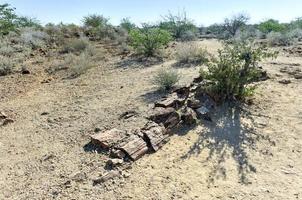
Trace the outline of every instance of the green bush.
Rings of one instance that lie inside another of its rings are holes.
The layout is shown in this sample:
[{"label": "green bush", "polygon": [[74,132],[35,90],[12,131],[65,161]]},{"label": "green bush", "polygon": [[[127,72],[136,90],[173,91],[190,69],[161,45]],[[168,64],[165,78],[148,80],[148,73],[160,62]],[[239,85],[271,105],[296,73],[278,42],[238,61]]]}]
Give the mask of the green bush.
[{"label": "green bush", "polygon": [[270,33],[271,32],[281,32],[285,30],[286,28],[286,26],[282,24],[281,24],[276,20],[272,19],[268,19],[270,20],[267,20],[259,24],[258,29],[262,32],[266,34]]},{"label": "green bush", "polygon": [[159,28],[169,31],[174,38],[177,39],[181,39],[185,37],[187,33],[188,35],[188,31],[195,35],[197,31],[197,27],[194,25],[193,21],[187,18],[186,13],[185,11],[176,15],[175,15],[171,13],[163,17],[163,21],[159,23]]},{"label": "green bush", "polygon": [[181,63],[200,64],[208,62],[208,58],[209,56],[208,52],[197,44],[191,43],[186,43],[177,47],[176,52],[176,60],[180,63]]},{"label": "green bush", "polygon": [[268,50],[262,47],[255,47],[252,43],[248,42],[240,42],[242,43],[225,44],[224,48],[218,51],[219,55],[217,59],[213,59],[211,63],[209,63],[208,71],[201,70],[201,75],[213,82],[208,88],[210,93],[214,96],[218,96],[221,101],[230,100],[240,100],[253,92],[254,88],[247,85],[256,80],[260,77],[260,71],[258,67],[258,62],[266,58],[270,57],[274,57],[277,53],[268,52]]},{"label": "green bush", "polygon": [[137,29],[131,30],[129,34],[130,38],[130,45],[138,52],[136,53],[142,54],[149,57],[150,56],[154,56],[158,51],[160,49],[165,45],[167,45],[171,40],[171,36],[169,32],[158,28],[153,28],[145,27],[142,29]]},{"label": "green bush", "polygon": [[171,89],[172,89],[173,86],[179,81],[180,77],[178,73],[176,71],[172,70],[164,69],[160,69],[156,74],[153,80],[153,83],[157,85],[161,90],[167,91]]}]

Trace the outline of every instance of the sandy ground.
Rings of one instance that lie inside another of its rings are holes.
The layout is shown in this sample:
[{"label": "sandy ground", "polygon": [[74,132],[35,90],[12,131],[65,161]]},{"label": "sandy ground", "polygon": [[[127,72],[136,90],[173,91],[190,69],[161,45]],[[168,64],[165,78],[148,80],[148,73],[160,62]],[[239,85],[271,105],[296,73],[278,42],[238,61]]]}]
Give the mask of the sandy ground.
[{"label": "sandy ground", "polygon": [[[95,128],[106,129],[115,127],[128,129],[140,126],[145,123],[144,117],[154,101],[162,96],[150,80],[160,67],[170,67],[175,61],[171,60],[147,67],[142,67],[135,63],[115,57],[106,62],[100,62],[99,66],[91,69],[85,74],[76,79],[55,79],[48,83],[40,84],[48,76],[40,69],[41,63],[32,65],[33,74],[27,75],[14,75],[0,78],[0,109],[12,117],[16,122],[0,128],[0,199],[128,199],[256,199],[302,199],[302,82],[285,73],[281,73],[280,69],[294,63],[296,68],[302,69],[302,59],[281,52],[277,60],[263,63],[272,78],[259,84],[253,105],[240,110],[226,105],[218,109],[213,123],[201,123],[197,126],[176,131],[169,142],[157,153],[147,155],[133,164],[126,172],[127,176],[115,179],[94,187],[91,181],[104,173],[104,167],[107,157],[105,153],[97,154],[88,147],[89,137]],[[180,84],[189,83],[197,74],[199,68],[176,68],[183,75]],[[199,42],[213,53],[221,46],[213,39]],[[119,115],[128,110],[136,110],[140,115],[126,120],[119,120]],[[283,79],[291,79],[291,83],[287,85],[277,82]]]}]

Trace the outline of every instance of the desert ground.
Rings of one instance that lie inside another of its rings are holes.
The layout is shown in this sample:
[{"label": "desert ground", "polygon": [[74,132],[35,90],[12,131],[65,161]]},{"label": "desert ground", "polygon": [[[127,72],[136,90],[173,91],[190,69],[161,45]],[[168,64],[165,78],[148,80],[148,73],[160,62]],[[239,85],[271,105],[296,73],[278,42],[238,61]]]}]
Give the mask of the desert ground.
[{"label": "desert ground", "polygon": [[[0,110],[12,118],[14,122],[0,127],[0,199],[32,200],[39,199],[174,199],[240,199],[271,200],[302,199],[302,86],[301,79],[295,79],[287,70],[302,70],[302,55],[292,54],[282,48],[275,48],[280,52],[276,60],[267,60],[260,65],[268,72],[270,79],[256,83],[258,88],[256,94],[251,101],[250,105],[246,105],[240,109],[228,106],[219,106],[212,122],[201,122],[196,126],[177,129],[169,140],[158,152],[147,155],[127,167],[120,176],[101,184],[93,185],[93,180],[105,173],[105,165],[108,155],[104,152],[97,152],[89,147],[90,137],[96,129],[107,130],[114,127],[128,129],[143,125],[146,121],[145,116],[155,101],[164,95],[153,85],[151,80],[156,71],[163,67],[174,68],[182,74],[179,85],[187,85],[198,75],[199,67],[176,67],[174,58],[167,58],[162,62],[144,63],[115,55],[110,47],[99,44],[99,48],[106,47],[106,56],[98,62],[97,67],[92,68],[78,78],[66,79],[63,72],[52,74],[45,72],[52,64],[52,60],[44,56],[36,56],[27,62],[31,73],[26,75],[18,73],[0,77]],[[205,48],[214,55],[222,44],[214,39],[205,39],[197,43]],[[138,114],[128,119],[119,119],[120,114],[133,109]],[[283,79],[290,80],[289,84],[279,83]]]}]

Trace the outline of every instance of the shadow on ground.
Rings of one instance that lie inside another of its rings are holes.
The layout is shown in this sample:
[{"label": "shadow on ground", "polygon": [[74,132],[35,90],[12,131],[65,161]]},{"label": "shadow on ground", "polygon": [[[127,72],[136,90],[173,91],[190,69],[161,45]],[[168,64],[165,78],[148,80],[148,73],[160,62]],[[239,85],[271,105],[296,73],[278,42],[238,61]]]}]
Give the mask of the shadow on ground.
[{"label": "shadow on ground", "polygon": [[200,154],[204,151],[208,152],[207,157],[205,162],[210,160],[215,163],[209,175],[209,184],[214,183],[215,180],[221,178],[226,178],[227,174],[225,165],[225,161],[231,156],[237,164],[239,178],[241,183],[248,184],[247,173],[256,172],[256,168],[250,162],[247,154],[247,150],[252,149],[256,150],[256,142],[262,139],[264,139],[270,142],[270,139],[261,135],[257,134],[253,128],[249,128],[242,123],[242,116],[253,123],[253,120],[247,112],[242,110],[239,106],[231,105],[224,105],[217,109],[213,117],[213,122],[203,124],[204,127],[200,133],[198,139],[185,155],[181,158],[186,159],[192,156]]},{"label": "shadow on ground", "polygon": [[116,64],[117,67],[120,68],[135,68],[146,67],[150,67],[154,65],[157,65],[163,63],[163,59],[158,57],[144,57],[134,56],[130,56],[128,57],[123,59]]},{"label": "shadow on ground", "polygon": [[153,90],[142,95],[139,97],[142,99],[147,103],[150,104],[156,102],[169,93],[164,91],[163,91],[156,89],[154,90]]}]

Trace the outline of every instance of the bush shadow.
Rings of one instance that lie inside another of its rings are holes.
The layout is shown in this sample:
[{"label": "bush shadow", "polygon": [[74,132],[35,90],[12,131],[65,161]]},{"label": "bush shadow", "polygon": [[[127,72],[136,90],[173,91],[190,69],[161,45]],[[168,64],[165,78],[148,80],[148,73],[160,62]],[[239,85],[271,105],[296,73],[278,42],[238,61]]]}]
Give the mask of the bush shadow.
[{"label": "bush shadow", "polygon": [[208,182],[210,184],[214,183],[216,179],[223,178],[225,179],[227,175],[227,171],[224,163],[230,154],[236,163],[239,177],[239,182],[245,184],[249,183],[247,176],[250,173],[255,173],[256,169],[249,160],[247,152],[249,149],[256,150],[256,142],[262,139],[266,140],[273,145],[273,143],[269,138],[256,133],[254,129],[246,126],[241,120],[241,116],[247,117],[253,124],[253,120],[249,114],[237,105],[226,104],[216,109],[213,119],[214,123],[206,122],[203,125],[205,126],[199,134],[198,140],[194,143],[186,154],[182,156],[182,159],[186,159],[194,155],[198,155],[204,151],[208,152],[205,162],[211,160],[214,164],[213,168],[210,172]]}]

